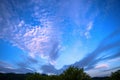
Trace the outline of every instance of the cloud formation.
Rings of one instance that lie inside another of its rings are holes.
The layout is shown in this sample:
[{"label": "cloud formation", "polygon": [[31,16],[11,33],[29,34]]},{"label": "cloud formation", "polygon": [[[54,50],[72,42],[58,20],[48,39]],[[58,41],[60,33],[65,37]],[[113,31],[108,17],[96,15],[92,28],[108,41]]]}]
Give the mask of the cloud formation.
[{"label": "cloud formation", "polygon": [[[74,23],[79,26],[83,24],[85,25],[85,30],[84,28],[87,38],[89,35],[89,31],[90,31],[92,27],[92,23],[91,22],[89,23],[93,18],[94,17],[90,18],[89,19],[87,22],[84,22],[80,24],[79,23],[78,21],[81,20],[82,15],[83,15],[85,20],[86,20],[85,15],[86,14],[88,10],[87,8],[91,7],[91,4],[88,4],[92,2],[89,2],[85,3],[84,2],[80,0],[79,3],[82,3],[80,7],[77,1],[74,1],[74,4],[72,0],[68,2],[60,1],[57,5],[55,0],[50,3],[44,4],[47,2],[43,0],[32,1],[34,0],[32,0],[29,2],[26,0],[25,2],[15,1],[2,1],[0,6],[0,10],[2,11],[0,14],[0,24],[2,25],[0,29],[0,39],[3,39],[8,41],[14,45],[12,46],[16,46],[22,50],[26,52],[33,58],[35,58],[36,56],[40,56],[38,57],[48,60],[48,62],[54,65],[56,62],[54,61],[58,58],[61,45],[61,32],[63,36],[64,31],[60,31],[61,29],[62,28],[58,28],[59,23],[60,23],[66,19],[62,18],[62,16],[64,16],[69,17],[72,21],[73,25]],[[66,10],[70,13],[62,14],[60,13],[65,11]],[[73,13],[71,10],[73,7],[76,15],[73,15]],[[87,6],[85,9],[82,6],[83,3]],[[80,15],[78,12],[82,10],[83,10]],[[72,3],[73,3],[70,8],[69,5]],[[78,8],[81,7],[83,8],[80,9]],[[88,26],[86,25],[84,24],[88,24]],[[76,28],[74,29],[78,29],[80,28]],[[59,17],[60,15],[61,17],[61,18]],[[67,26],[64,27],[67,28]],[[54,3],[55,5],[53,6]],[[63,5],[64,3],[64,7]],[[78,19],[77,17],[78,15]],[[25,4],[26,3],[28,4]]]},{"label": "cloud formation", "polygon": [[[106,64],[97,65],[99,64],[97,63],[107,60],[115,59],[120,57],[119,55],[120,55],[119,51],[120,45],[120,40],[115,40],[115,41],[111,43],[110,38],[111,40],[114,39],[116,36],[117,38],[119,34],[120,36],[120,30],[118,30],[120,29],[116,30],[109,35],[101,41],[97,48],[92,52],[85,57],[81,60],[74,63],[74,64],[62,66],[64,67],[58,71],[62,71],[61,72],[70,66],[74,66],[82,68],[85,68],[85,70],[89,70],[93,69],[107,67],[105,68],[110,67]],[[109,52],[109,56],[106,56],[108,55],[103,52],[107,52],[111,50],[114,52],[110,53]],[[100,55],[104,55],[104,57],[102,56]]]},{"label": "cloud formation", "polygon": [[91,30],[93,26],[93,22],[89,22],[89,24],[87,26],[86,30],[84,34],[88,40],[90,37],[90,30]]},{"label": "cloud formation", "polygon": [[[118,40],[112,43],[107,44],[107,41],[108,43],[110,39],[113,38],[114,38],[114,36],[118,37],[115,35],[119,35],[120,34],[118,29],[117,31],[115,31],[109,35],[109,36],[102,40],[98,47],[91,53],[86,56],[86,57],[79,61],[74,64],[76,66],[83,67],[88,66],[89,68],[90,65],[94,65],[98,63],[98,62],[102,60],[99,58],[98,58],[102,53],[103,55],[105,51],[106,52],[110,50],[113,50],[118,51],[118,54],[116,55],[119,55],[119,53],[118,49],[120,48],[119,45],[120,47],[120,40]],[[117,54],[111,54],[112,56]],[[114,53],[116,53],[115,51]]]},{"label": "cloud formation", "polygon": [[[35,64],[40,65],[43,72],[48,73],[57,73],[61,72],[70,66],[70,65],[65,65],[62,69],[58,70],[55,68],[55,64],[59,64],[60,63],[56,63],[56,61],[62,53],[61,49],[62,47],[74,45],[74,42],[79,41],[82,45],[82,39],[79,40],[78,37],[82,38],[84,37],[89,40],[91,36],[91,31],[94,26],[94,24],[96,17],[100,15],[100,13],[107,13],[107,11],[110,11],[110,3],[114,0],[110,0],[110,2],[107,2],[107,0],[105,0],[105,4],[102,3],[102,1],[91,0],[68,0],[70,1],[60,0],[61,1],[52,0],[51,2],[44,0],[27,0],[23,1],[15,0],[2,0],[0,4],[0,39],[6,40],[13,44],[12,45],[12,46],[16,46],[22,50],[26,53],[28,53],[26,61],[22,62],[20,62],[16,65],[20,68],[14,69],[13,69],[3,66],[1,66],[1,71],[11,72],[11,71],[15,72],[16,71],[22,72],[26,71],[27,72],[32,71],[28,69],[36,70],[36,66],[33,65]],[[120,50],[119,52],[120,46],[120,40],[115,38],[120,35],[120,31],[118,28],[118,31],[115,31],[101,41],[96,49],[92,52],[88,54],[82,59],[78,61],[73,64],[70,64],[72,65],[80,67],[85,67],[85,70],[89,70],[95,68],[107,67],[105,66],[107,65],[96,65],[101,61],[113,59],[114,59],[120,56]],[[41,62],[37,59],[38,57],[47,62],[45,64],[39,63]],[[109,53],[110,53],[110,55],[104,54],[104,52]],[[103,17],[105,15],[102,15],[102,19]],[[22,71],[20,70],[23,69]]]},{"label": "cloud formation", "polygon": [[95,66],[96,69],[102,68],[106,68],[110,67],[106,64],[100,64]]},{"label": "cloud formation", "polygon": [[50,64],[46,65],[43,65],[41,68],[43,72],[43,73],[52,74],[58,74],[56,73],[60,71],[56,70],[54,66]]},{"label": "cloud formation", "polygon": [[29,73],[33,72],[33,71],[27,68],[14,68],[9,64],[5,62],[1,61],[0,62],[0,72],[5,73]]},{"label": "cloud formation", "polygon": [[[7,40],[13,44],[13,46],[16,46],[22,50],[29,53],[29,54],[32,58],[36,58],[34,57],[38,56],[51,62],[54,62],[58,56],[59,50],[60,40],[59,36],[60,36],[59,32],[57,28],[53,26],[53,22],[46,16],[43,16],[39,18],[39,20],[38,24],[31,24],[35,21],[30,21],[26,20],[27,18],[25,18],[25,11],[21,9],[24,7],[26,7],[26,10],[28,10],[27,14],[31,16],[27,19],[33,18],[32,17],[32,15],[35,13],[29,13],[32,10],[29,10],[30,5],[31,6],[29,2],[27,5],[24,5],[24,3],[20,2],[20,4],[17,5],[17,3],[19,3],[19,1],[2,1],[1,6],[2,12],[0,16],[1,16],[1,25],[2,25],[0,34],[0,38],[3,39]],[[23,15],[19,15],[19,11],[23,12]],[[23,19],[20,19],[20,17],[23,17]],[[46,13],[42,13],[41,15],[45,14]],[[15,18],[12,17],[16,16],[15,17]],[[33,8],[35,7],[30,7]],[[39,16],[36,17],[38,18]],[[10,19],[12,18],[13,20]],[[8,6],[5,6],[6,5]],[[13,10],[14,9],[16,10]],[[35,20],[36,18],[34,19]]]}]

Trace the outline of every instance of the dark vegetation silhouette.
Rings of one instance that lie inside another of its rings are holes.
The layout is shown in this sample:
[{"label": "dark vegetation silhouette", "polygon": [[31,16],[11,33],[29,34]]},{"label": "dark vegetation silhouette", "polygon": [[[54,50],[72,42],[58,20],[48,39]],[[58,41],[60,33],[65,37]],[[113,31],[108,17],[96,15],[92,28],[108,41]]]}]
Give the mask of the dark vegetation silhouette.
[{"label": "dark vegetation silhouette", "polygon": [[89,75],[84,72],[84,70],[76,67],[70,66],[69,68],[65,70],[62,74],[58,75],[53,75],[47,76],[49,75],[43,75],[36,73],[34,73],[34,74],[27,77],[26,80],[92,80]]},{"label": "dark vegetation silhouette", "polygon": [[64,72],[59,75],[48,75],[44,74],[34,73],[20,74],[8,73],[4,74],[6,73],[0,73],[0,80],[120,80],[120,70],[117,71],[112,73],[110,77],[96,77],[92,78],[87,74],[85,73],[83,68],[79,68],[71,66],[69,68],[64,71]]},{"label": "dark vegetation silhouette", "polygon": [[111,74],[110,78],[107,80],[120,80],[120,70],[117,71]]},{"label": "dark vegetation silhouette", "polygon": [[71,65],[68,69],[63,72],[60,76],[63,80],[91,80],[90,76],[84,72],[84,69],[82,67],[81,69],[76,67],[71,67]]}]

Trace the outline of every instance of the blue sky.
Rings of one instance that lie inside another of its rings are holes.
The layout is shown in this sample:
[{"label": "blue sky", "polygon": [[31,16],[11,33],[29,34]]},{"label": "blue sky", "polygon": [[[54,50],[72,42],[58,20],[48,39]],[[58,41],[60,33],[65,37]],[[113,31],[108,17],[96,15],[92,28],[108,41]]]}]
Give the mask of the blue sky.
[{"label": "blue sky", "polygon": [[0,72],[8,73],[11,72],[19,73],[36,72],[51,74],[58,74],[70,66],[76,66],[81,68],[83,67],[88,74],[92,76],[103,76],[108,75],[112,72],[120,69],[120,22],[119,24],[120,18],[120,13],[119,15],[120,10],[119,6],[120,4],[119,0],[62,0],[1,0],[0,7],[0,64]]}]

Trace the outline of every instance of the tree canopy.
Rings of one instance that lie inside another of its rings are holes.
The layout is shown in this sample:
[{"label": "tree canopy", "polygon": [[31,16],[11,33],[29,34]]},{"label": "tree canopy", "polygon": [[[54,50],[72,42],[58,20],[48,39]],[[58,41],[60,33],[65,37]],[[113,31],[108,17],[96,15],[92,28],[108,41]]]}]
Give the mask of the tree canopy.
[{"label": "tree canopy", "polygon": [[69,68],[65,70],[62,74],[58,75],[42,76],[38,74],[37,73],[30,76],[25,80],[91,80],[91,79],[89,75],[85,73],[83,68],[79,68],[71,66]]},{"label": "tree canopy", "polygon": [[91,79],[89,75],[85,73],[83,68],[79,68],[71,66],[61,74],[62,79],[65,80],[91,80]]}]

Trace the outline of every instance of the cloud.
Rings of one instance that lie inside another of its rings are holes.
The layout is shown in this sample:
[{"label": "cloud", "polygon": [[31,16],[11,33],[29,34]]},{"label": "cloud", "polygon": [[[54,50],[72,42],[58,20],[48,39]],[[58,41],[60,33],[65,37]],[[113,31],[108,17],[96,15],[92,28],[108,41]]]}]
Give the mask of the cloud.
[{"label": "cloud", "polygon": [[55,42],[53,45],[49,55],[50,59],[50,62],[53,66],[56,62],[54,61],[58,58],[59,54],[60,56],[59,51],[61,48],[58,42]]},{"label": "cloud", "polygon": [[[45,59],[50,58],[51,60],[55,60],[58,56],[57,57],[58,52],[56,50],[56,53],[54,49],[53,51],[53,48],[57,48],[58,45],[59,47],[59,39],[58,41],[57,37],[54,32],[53,28],[49,27],[43,27],[41,28],[40,26],[32,28],[33,29],[27,28],[25,30],[21,30],[26,27],[24,24],[23,28],[18,28],[17,30],[19,31],[15,33],[16,32],[13,32],[9,35],[11,35],[10,39],[9,37],[6,37],[10,40],[9,41],[13,43],[13,45],[18,47],[24,51],[27,51],[32,58],[37,57],[35,56],[40,56],[42,58],[47,58]],[[58,43],[57,44],[57,45],[54,44]],[[56,47],[53,46],[55,45]]]},{"label": "cloud", "polygon": [[88,24],[85,32],[84,33],[85,36],[88,40],[90,37],[90,30],[91,30],[93,26],[93,22],[89,22],[89,24]]},{"label": "cloud", "polygon": [[108,71],[112,71],[120,69],[120,66],[118,66],[116,67],[104,70],[102,71],[104,72]]},{"label": "cloud", "polygon": [[24,25],[24,21],[23,20],[19,22],[21,23],[18,24],[18,27],[22,27]]},{"label": "cloud", "polygon": [[38,60],[29,56],[29,57],[24,56],[23,61],[22,62],[18,62],[17,65],[19,67],[25,68],[26,67],[32,68],[32,65],[38,64]]},{"label": "cloud", "polygon": [[[120,40],[116,40],[113,42],[109,41],[111,40],[118,36],[119,34],[120,36],[120,30],[118,30],[120,29],[116,30],[109,35],[101,41],[97,48],[92,52],[85,57],[81,60],[77,62],[73,63],[75,64],[70,64],[74,66],[76,66],[82,68],[83,67],[86,69],[84,70],[89,70],[94,68],[96,65],[97,64],[102,61],[106,60],[115,59],[113,58],[118,58],[120,54],[119,53],[120,44]],[[105,57],[102,56],[101,58],[100,55],[105,54],[103,55],[108,55],[108,54],[105,53],[110,50],[114,51],[110,54],[109,55],[109,56]],[[66,65],[66,66],[70,66],[70,65]],[[102,65],[101,67],[103,67]]]},{"label": "cloud", "polygon": [[106,68],[110,67],[106,64],[99,64],[94,67],[97,69]]},{"label": "cloud", "polygon": [[42,65],[40,69],[42,70],[42,73],[49,74],[55,74],[59,75],[60,74],[68,68],[70,68],[68,67],[73,65],[66,65],[61,68],[62,69],[57,69],[53,66],[55,65],[49,64],[44,64],[46,65]]},{"label": "cloud", "polygon": [[54,66],[50,64],[46,65],[43,65],[41,68],[43,72],[43,73],[52,74],[58,74],[56,73],[60,71],[56,70]]},{"label": "cloud", "polygon": [[[85,68],[85,70],[89,71],[87,70],[98,69],[106,68],[110,67],[106,64],[98,64],[98,63],[103,61],[108,60],[119,58],[120,53],[119,52],[120,44],[120,40],[118,39],[119,40],[115,39],[117,40],[111,42],[110,40],[112,40],[119,36],[120,34],[120,30],[118,29],[114,31],[109,35],[102,40],[96,49],[81,60],[77,62],[74,63],[74,64],[62,66],[64,67],[59,70],[61,72],[68,68],[70,66],[75,66],[81,68]],[[110,51],[114,51],[111,53],[110,52],[108,57],[108,55],[109,54],[105,53]],[[104,57],[102,56],[99,55],[104,55]]]},{"label": "cloud", "polygon": [[33,71],[29,69],[25,68],[20,68],[14,69],[2,67],[0,65],[0,72],[5,73],[33,73]]},{"label": "cloud", "polygon": [[0,66],[3,67],[8,68],[12,68],[12,65],[6,62],[0,61]]},{"label": "cloud", "polygon": [[[111,56],[108,56],[101,59],[103,60],[110,60],[115,59],[120,57],[120,52],[119,51],[115,53],[110,55]],[[119,59],[118,58],[118,60],[119,60]]]},{"label": "cloud", "polygon": [[[68,20],[67,22],[69,22],[70,24],[74,24],[73,33],[80,36],[87,38],[87,39],[90,38],[90,31],[93,26],[94,20],[97,16],[99,13],[98,9],[97,8],[96,6],[95,8],[94,2],[96,1],[92,0],[93,1],[85,0],[87,1],[79,0],[73,0],[75,1],[71,0],[67,1],[61,0],[59,3],[57,16],[60,16],[62,19],[62,20],[64,23],[65,24],[69,24],[67,23],[66,23],[66,20]],[[69,26],[65,26],[68,27],[69,29]],[[62,13],[65,12],[64,14]],[[61,17],[66,17],[64,18]],[[84,7],[85,6],[87,7]]]},{"label": "cloud", "polygon": [[[112,54],[106,57],[105,58],[105,54],[104,57],[102,56],[98,58],[97,58],[88,65],[85,69],[86,70],[90,70],[95,68],[96,67],[96,63],[97,64],[100,62],[108,61],[109,64],[111,61],[116,61],[117,60],[118,62],[120,53],[119,52],[115,53],[117,52],[113,52],[113,54],[109,53],[110,54]],[[107,55],[107,54],[106,53],[106,55]]]},{"label": "cloud", "polygon": [[35,72],[39,72],[38,68],[37,67],[41,65],[43,65],[43,63],[44,62],[40,61],[39,57],[37,58],[32,58],[31,56],[27,56],[26,58],[26,56],[22,56],[23,58],[21,62],[17,62],[16,65],[18,68],[26,68],[31,70]]},{"label": "cloud", "polygon": [[[87,19],[89,18],[85,18],[86,15],[85,14],[89,11],[88,8],[91,7],[91,1],[86,1],[86,3],[80,0],[81,1],[74,1],[70,0],[69,2],[64,1],[64,0],[57,3],[55,2],[57,1],[52,1],[51,3],[45,4],[47,2],[43,0],[38,1],[40,0],[35,1],[31,0],[32,1],[28,2],[27,1],[23,2],[15,1],[2,1],[1,6],[2,13],[1,18],[2,28],[1,26],[0,37],[2,39],[7,40],[13,44],[15,46],[16,46],[22,50],[29,53],[29,55],[33,58],[37,57],[35,56],[40,56],[40,57],[45,59],[52,64],[55,64],[55,60],[58,58],[61,44],[60,39],[62,31],[59,30],[57,23],[62,22],[60,21],[64,19],[59,18],[59,16],[64,16],[69,17],[72,21],[73,19],[72,23],[74,23],[78,26],[82,25],[84,24],[86,27],[86,23],[88,23],[87,29],[85,29],[87,38],[89,35],[89,31],[90,31],[92,26],[92,22],[90,22],[94,17]],[[73,14],[73,10],[72,12],[71,9],[74,10],[76,15]],[[83,4],[87,6],[84,9]],[[69,12],[64,14],[63,13],[63,12]],[[78,31],[78,27],[74,29],[77,29]],[[27,3],[27,4],[24,3],[26,2]],[[56,5],[52,5],[55,4],[56,3]],[[72,5],[70,4],[73,3]],[[80,3],[81,5],[78,4]],[[80,14],[78,13],[81,12]],[[84,19],[83,21],[81,20]],[[83,15],[83,19],[82,17]],[[11,19],[12,17],[12,21]],[[80,22],[84,22],[82,23]],[[40,4],[42,5],[39,5]],[[69,6],[70,5],[72,6]],[[79,8],[80,7],[82,8]],[[79,24],[80,23],[82,24]]]},{"label": "cloud", "polygon": [[[2,11],[0,15],[1,19],[0,23],[2,23],[2,27],[0,29],[0,39],[2,39],[6,40],[10,42],[15,46],[28,53],[32,58],[36,58],[34,57],[39,56],[41,58],[43,58],[51,62],[55,62],[59,55],[58,55],[60,48],[59,49],[60,41],[60,36],[59,29],[57,27],[53,26],[54,24],[54,22],[46,15],[43,14],[47,14],[46,13],[42,13],[38,16],[35,17],[31,16],[35,13],[31,11],[34,7],[36,5],[34,4],[33,4],[34,6],[31,6],[31,2],[25,5],[24,2],[20,2],[18,5],[19,1],[2,1],[1,6],[0,4]],[[39,22],[36,24],[32,24],[36,22]],[[27,14],[26,16],[26,12],[27,10]],[[39,11],[43,10],[41,9],[42,10],[37,10]],[[45,15],[43,16],[39,16],[42,15]],[[26,8],[25,9],[25,10],[22,9]],[[37,20],[37,21],[34,20],[38,19]],[[30,7],[31,9],[28,8]],[[7,4],[7,8],[6,6]]]},{"label": "cloud", "polygon": [[34,63],[34,64],[38,63],[38,60],[35,59],[30,57],[27,57],[28,62],[27,60],[27,62]]},{"label": "cloud", "polygon": [[27,68],[13,68],[13,66],[9,66],[11,65],[5,62],[1,61],[0,62],[0,72],[5,73],[29,73],[33,72],[33,71]]},{"label": "cloud", "polygon": [[[113,50],[114,51],[115,50],[114,54],[115,52],[116,54],[116,50],[117,52],[120,45],[120,40],[116,40],[115,42],[107,43],[111,41],[109,40],[113,38],[116,36],[116,38],[118,34],[119,36],[119,30],[118,30],[116,31],[115,31],[107,37],[106,38],[102,40],[98,47],[91,53],[86,57],[86,59],[84,57],[83,61],[85,59],[86,61],[88,59],[90,61],[96,58],[101,54],[103,54],[103,52],[108,52],[106,51]],[[111,53],[110,55],[112,55]],[[89,59],[90,58],[92,59]]]}]

